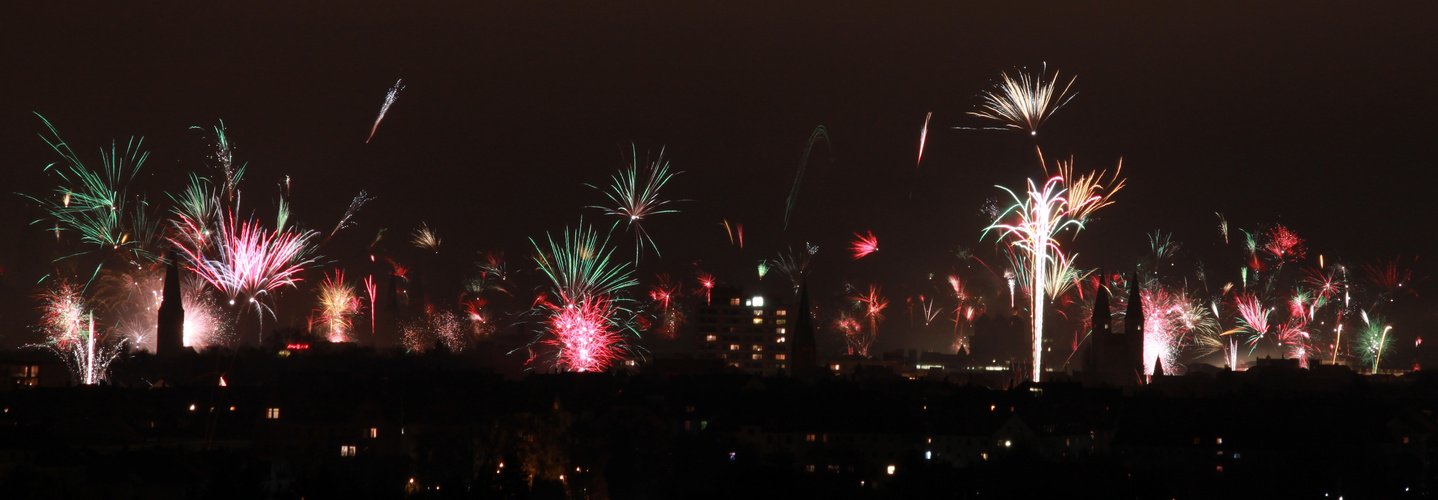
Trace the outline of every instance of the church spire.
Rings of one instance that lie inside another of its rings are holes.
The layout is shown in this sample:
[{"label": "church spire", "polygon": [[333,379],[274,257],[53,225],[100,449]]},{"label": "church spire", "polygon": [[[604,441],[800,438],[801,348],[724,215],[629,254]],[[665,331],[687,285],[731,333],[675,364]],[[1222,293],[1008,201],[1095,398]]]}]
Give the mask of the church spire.
[{"label": "church spire", "polygon": [[162,295],[162,300],[158,313],[156,337],[156,354],[160,356],[169,356],[177,354],[184,348],[184,312],[181,286],[179,276],[179,269],[174,255],[172,251],[166,256],[167,266]]}]

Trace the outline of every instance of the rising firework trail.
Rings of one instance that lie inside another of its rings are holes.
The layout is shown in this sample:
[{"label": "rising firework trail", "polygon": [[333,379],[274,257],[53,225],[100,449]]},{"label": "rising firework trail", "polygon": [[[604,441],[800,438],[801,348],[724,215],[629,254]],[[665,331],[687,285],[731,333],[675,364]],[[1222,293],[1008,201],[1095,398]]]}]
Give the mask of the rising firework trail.
[{"label": "rising firework trail", "polygon": [[705,291],[706,305],[711,304],[711,293],[716,283],[714,276],[709,273],[700,271],[697,275],[697,279],[700,286]]},{"label": "rising firework trail", "polygon": [[921,132],[919,143],[918,156],[916,160],[916,167],[921,164],[926,142],[928,125],[932,116],[932,112],[927,112]]},{"label": "rising firework trail", "polygon": [[980,110],[968,114],[1001,122],[1005,128],[1029,131],[1031,135],[1036,135],[1037,129],[1074,96],[1066,94],[1075,79],[1071,79],[1061,90],[1057,90],[1058,71],[1050,78],[1045,75],[1046,65],[1037,75],[1020,72],[1013,78],[1006,72],[1001,74],[1002,82],[995,85],[995,89],[982,92],[983,103]]},{"label": "rising firework trail", "polygon": [[367,195],[366,191],[362,190],[350,203],[346,211],[328,237],[332,237],[339,231],[352,225],[352,219],[364,204],[375,199]]},{"label": "rising firework trail", "polygon": [[784,229],[787,229],[795,205],[797,201],[801,183],[814,146],[821,140],[827,145],[830,145],[830,153],[832,156],[832,148],[830,139],[824,126],[820,125],[812,132],[804,151],[799,165],[791,192],[786,202],[786,209],[784,219]]},{"label": "rising firework trail", "polygon": [[[627,227],[635,232],[635,259],[636,265],[642,254],[643,244],[646,240],[659,256],[659,251],[653,240],[644,229],[642,223],[648,217],[659,214],[677,212],[677,210],[662,208],[671,201],[659,199],[659,191],[675,176],[683,172],[671,173],[662,148],[653,162],[646,162],[647,167],[644,172],[640,172],[640,160],[637,154],[637,147],[632,146],[631,160],[627,166],[612,177],[612,183],[605,194],[613,203],[614,207],[592,206],[605,211],[607,215],[619,216],[621,220],[615,222],[616,228],[620,221],[627,223]],[[741,226],[739,240],[742,248],[742,228]]]},{"label": "rising firework trail", "polygon": [[[1071,226],[1077,231],[1083,228],[1083,217],[1090,212],[1087,208],[1090,204],[1106,202],[1106,197],[1097,195],[1098,187],[1090,188],[1095,194],[1083,200],[1070,200],[1064,197],[1066,191],[1063,186],[1066,179],[1063,175],[1055,175],[1040,186],[1029,180],[1025,199],[1001,186],[1016,202],[984,231],[998,230],[1027,261],[1026,277],[1030,286],[1033,356],[1032,379],[1038,381],[1042,372],[1041,358],[1045,292],[1054,293],[1060,289],[1052,287],[1066,283],[1050,283],[1050,269],[1061,270],[1072,266],[1054,238],[1062,230]],[[1011,215],[1012,219],[1006,222],[1005,218]]]},{"label": "rising firework trail", "polygon": [[[234,165],[232,146],[227,135],[224,123],[220,121],[213,129],[215,136],[214,151],[210,158],[213,165],[220,173],[224,181],[222,188],[225,203],[230,204],[234,203],[238,185],[245,172],[246,164]],[[199,126],[191,126],[190,130],[204,130]]]},{"label": "rising firework trail", "polygon": [[367,138],[365,142],[369,143],[387,112],[396,99],[398,95],[404,88],[401,78],[389,90],[386,95],[384,102],[372,128],[371,134]]}]

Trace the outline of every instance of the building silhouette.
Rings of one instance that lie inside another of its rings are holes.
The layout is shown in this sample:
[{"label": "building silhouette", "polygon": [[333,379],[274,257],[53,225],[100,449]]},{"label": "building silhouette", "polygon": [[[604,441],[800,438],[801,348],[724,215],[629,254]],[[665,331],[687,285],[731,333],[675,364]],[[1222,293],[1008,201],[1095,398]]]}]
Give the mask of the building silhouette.
[{"label": "building silhouette", "polygon": [[185,316],[179,274],[179,269],[175,257],[172,252],[167,259],[167,269],[164,281],[161,304],[158,311],[158,324],[156,334],[156,355],[164,357],[178,355],[185,348],[184,337],[184,328]]},{"label": "building silhouette", "polygon": [[[794,307],[785,304],[777,297],[766,297],[761,294],[746,296],[739,287],[713,288],[706,303],[700,303],[695,309],[694,321],[697,338],[697,358],[722,360],[726,369],[769,375],[790,371],[792,350],[790,340],[800,316]],[[813,364],[812,327],[809,333],[808,363]]]}]

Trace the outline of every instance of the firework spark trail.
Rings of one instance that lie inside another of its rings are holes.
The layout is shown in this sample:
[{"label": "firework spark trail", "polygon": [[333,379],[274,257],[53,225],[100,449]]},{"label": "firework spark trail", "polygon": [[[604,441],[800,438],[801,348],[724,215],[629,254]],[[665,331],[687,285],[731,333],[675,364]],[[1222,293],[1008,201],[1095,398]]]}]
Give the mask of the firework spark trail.
[{"label": "firework spark trail", "polygon": [[1082,222],[1076,219],[1068,219],[1064,216],[1070,212],[1067,200],[1063,198],[1062,177],[1051,177],[1040,189],[1032,180],[1028,181],[1028,197],[1022,200],[1013,192],[1001,187],[1013,197],[1016,202],[1008,211],[1017,217],[1016,222],[1007,224],[999,219],[985,230],[999,229],[1005,237],[1012,237],[1014,246],[1029,255],[1030,267],[1032,308],[1030,312],[1033,355],[1032,380],[1039,381],[1042,371],[1041,361],[1044,308],[1044,299],[1048,266],[1063,258],[1059,246],[1053,239],[1061,229],[1071,225],[1082,229]]},{"label": "firework spark trail", "polygon": [[[224,180],[222,190],[225,194],[225,202],[232,205],[235,201],[238,184],[243,177],[247,165],[234,166],[232,147],[227,135],[224,123],[220,120],[219,125],[213,128],[215,135],[214,153],[211,158],[215,168],[219,170]],[[203,130],[197,126],[191,126],[190,130]]]},{"label": "firework spark trail", "polygon": [[94,314],[89,310],[78,288],[65,280],[59,280],[50,286],[40,297],[42,304],[41,326],[47,337],[43,343],[31,346],[50,350],[58,355],[67,365],[76,381],[88,385],[93,385],[107,378],[109,365],[124,351],[124,339],[114,342],[107,338],[99,338],[94,325]]},{"label": "firework spark trail", "polygon": [[[58,238],[62,231],[73,231],[79,234],[82,244],[95,245],[94,249],[60,257],[56,261],[102,251],[129,253],[132,260],[149,263],[157,259],[152,249],[159,230],[158,221],[144,211],[147,206],[145,199],[129,195],[129,187],[150,154],[143,150],[143,139],[131,139],[122,151],[114,141],[108,151],[102,149],[100,155],[102,168],[96,171],[86,167],[77,154],[60,137],[56,128],[42,116],[37,113],[51,133],[51,137],[40,136],[51,149],[61,156],[64,161],[49,164],[43,169],[58,176],[62,184],[53,190],[58,200],[22,195],[40,205],[52,221]],[[103,261],[94,268],[90,281],[99,275]]]},{"label": "firework spark trail", "polygon": [[1363,329],[1356,334],[1357,338],[1353,343],[1354,349],[1357,353],[1359,358],[1365,363],[1371,362],[1373,366],[1373,373],[1377,373],[1383,354],[1391,351],[1392,345],[1388,338],[1388,333],[1393,327],[1385,322],[1384,318],[1376,315],[1370,317],[1365,310],[1360,312],[1364,325]]},{"label": "firework spark trail", "polygon": [[1074,161],[1071,157],[1067,162],[1059,161],[1056,168],[1067,190],[1067,198],[1072,211],[1069,217],[1086,222],[1093,212],[1114,203],[1110,198],[1125,187],[1126,179],[1120,177],[1122,169],[1122,158],[1118,163],[1113,176],[1105,180],[1107,170],[1078,175],[1074,173]]},{"label": "firework spark trail", "polygon": [[376,132],[378,127],[389,109],[396,99],[398,95],[404,88],[401,78],[389,90],[386,95],[385,100],[377,117],[372,128],[371,134],[367,138],[365,142],[368,144]]},{"label": "firework spark trail", "polygon": [[[1380,261],[1376,264],[1365,264],[1361,266],[1369,282],[1380,290],[1377,299],[1380,303],[1385,302],[1392,302],[1398,298],[1406,295],[1417,296],[1417,292],[1411,284],[1421,281],[1426,278],[1420,277],[1415,279],[1412,268],[1403,264],[1401,257],[1390,260]],[[1411,264],[1416,264],[1417,257],[1411,259]]]},{"label": "firework spark trail", "polygon": [[170,225],[186,247],[203,252],[208,250],[212,243],[211,229],[218,219],[219,209],[219,200],[208,180],[192,173],[189,177],[190,183],[180,196],[169,196],[174,204]]},{"label": "firework spark trail", "polygon": [[1247,328],[1250,335],[1249,345],[1251,353],[1256,346],[1257,342],[1263,338],[1269,329],[1268,317],[1270,310],[1266,309],[1256,296],[1249,294],[1243,294],[1234,298],[1242,325]]},{"label": "firework spark trail", "polygon": [[[266,230],[253,220],[238,222],[232,212],[218,220],[215,242],[215,258],[209,258],[203,250],[186,246],[183,240],[170,239],[187,261],[187,268],[228,296],[231,304],[241,295],[248,296],[262,322],[263,314],[270,308],[261,300],[282,286],[295,286],[300,280],[297,275],[304,269],[318,260],[312,242],[317,235],[316,231],[298,230]],[[263,341],[263,327],[259,337]]]},{"label": "firework spark trail", "polygon": [[855,317],[849,311],[840,311],[834,322],[834,327],[840,334],[844,338],[849,355],[856,355],[865,356],[874,339],[863,327]]},{"label": "firework spark trail", "polygon": [[819,247],[806,242],[804,251],[796,253],[791,246],[787,254],[781,253],[776,263],[780,272],[786,276],[791,282],[795,293],[799,290],[807,274],[808,268],[813,256],[817,253]]},{"label": "firework spark trail", "polygon": [[1262,249],[1274,256],[1280,263],[1302,259],[1305,253],[1304,240],[1287,227],[1280,225],[1275,225],[1266,232],[1266,242]]},{"label": "firework spark trail", "polygon": [[1222,213],[1215,212],[1219,220],[1218,227],[1220,233],[1223,238],[1225,245],[1229,244],[1229,225]]},{"label": "firework spark trail", "polygon": [[351,201],[346,211],[328,237],[332,237],[339,231],[352,225],[352,220],[364,204],[375,199],[367,195],[366,191],[361,190],[357,196]]},{"label": "firework spark trail", "polygon": [[318,293],[317,323],[323,328],[324,335],[331,343],[351,342],[355,340],[351,330],[353,317],[360,314],[363,308],[353,286],[346,282],[343,271],[337,270],[332,274],[326,276],[319,286]]},{"label": "firework spark trail", "polygon": [[871,284],[867,293],[850,297],[854,301],[856,308],[860,309],[861,313],[869,323],[868,331],[859,338],[863,341],[859,344],[858,354],[867,358],[869,348],[877,338],[878,334],[877,324],[885,319],[882,312],[889,304],[888,300],[882,296],[880,286]]},{"label": "firework spark trail", "polygon": [[932,115],[932,112],[927,112],[921,132],[919,144],[918,156],[916,160],[916,167],[921,164],[926,142],[928,125]]},{"label": "firework spark trail", "polygon": [[441,244],[441,240],[436,231],[429,227],[426,222],[422,222],[421,226],[416,229],[412,234],[411,242],[415,247],[433,252],[437,254]]},{"label": "firework spark trail", "polygon": [[[611,178],[613,182],[605,194],[616,205],[613,207],[591,206],[605,211],[605,214],[619,216],[621,220],[614,223],[616,227],[622,220],[635,234],[635,259],[636,265],[642,254],[643,243],[647,241],[650,247],[660,256],[659,250],[642,225],[644,219],[653,215],[678,212],[678,210],[662,208],[671,201],[658,199],[660,190],[675,176],[683,172],[669,172],[669,164],[664,158],[664,148],[661,149],[654,161],[646,163],[646,171],[642,175],[639,168],[641,161],[637,154],[637,146],[631,145],[631,162]],[[742,249],[742,226],[739,226],[739,243]],[[598,189],[602,189],[593,185],[589,186]]]},{"label": "firework spark trail", "polygon": [[814,146],[818,141],[823,140],[825,144],[830,146],[830,154],[832,157],[832,144],[824,126],[820,125],[812,132],[804,151],[799,165],[791,192],[786,202],[786,208],[784,220],[784,228],[786,231],[794,208],[797,201],[801,183]]},{"label": "firework spark trail", "polygon": [[378,309],[376,301],[377,287],[372,275],[368,275],[363,281],[364,288],[368,297],[370,306],[371,332],[371,336],[375,335],[376,331],[376,316]]},{"label": "firework spark trail", "polygon": [[938,315],[942,310],[934,308],[934,302],[933,298],[926,298],[921,294],[919,299],[923,312],[924,322],[925,326],[929,326]]},{"label": "firework spark trail", "polygon": [[973,116],[990,119],[1000,122],[1007,128],[1029,131],[1031,135],[1036,135],[1037,129],[1057,111],[1070,101],[1074,95],[1066,95],[1074,80],[1070,79],[1062,90],[1055,92],[1059,74],[1056,70],[1052,78],[1045,80],[1046,67],[1035,75],[1019,72],[1017,78],[1012,77],[1006,72],[1001,74],[1002,83],[996,85],[996,89],[983,92],[981,110],[967,113]]},{"label": "firework spark trail", "polygon": [[764,259],[760,259],[757,264],[757,271],[758,277],[761,281],[767,275],[771,268],[771,264],[768,260]]},{"label": "firework spark trail", "polygon": [[851,249],[853,253],[852,260],[858,260],[879,250],[877,239],[870,230],[866,235],[861,235],[854,233],[855,239],[851,244]]},{"label": "firework spark trail", "polygon": [[555,363],[557,368],[573,371],[603,371],[622,358],[629,349],[624,332],[634,332],[633,323],[620,317],[633,315],[626,305],[630,301],[618,295],[625,289],[637,284],[625,262],[611,264],[612,249],[606,240],[600,240],[596,231],[582,222],[574,231],[566,230],[560,242],[549,236],[547,252],[531,239],[537,252],[535,261],[552,283],[557,303],[546,304],[549,311],[548,332],[552,337],[543,342],[559,349]]}]

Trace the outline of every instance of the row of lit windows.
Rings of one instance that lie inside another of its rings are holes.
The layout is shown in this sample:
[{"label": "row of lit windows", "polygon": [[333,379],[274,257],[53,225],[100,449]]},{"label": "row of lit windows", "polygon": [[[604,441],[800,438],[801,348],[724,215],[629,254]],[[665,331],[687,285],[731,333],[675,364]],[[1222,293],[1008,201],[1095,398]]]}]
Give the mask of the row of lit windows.
[{"label": "row of lit windows", "polygon": [[[716,335],[706,335],[705,340],[709,342],[715,342],[719,340],[719,337]],[[781,336],[775,338],[773,342],[780,343],[786,343],[786,337]],[[781,327],[776,333],[782,334],[786,333]],[[738,347],[731,346],[731,350],[738,350]],[[755,350],[760,350],[757,346]]]}]

